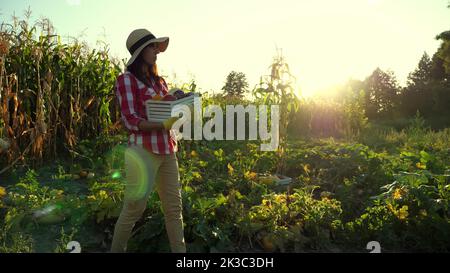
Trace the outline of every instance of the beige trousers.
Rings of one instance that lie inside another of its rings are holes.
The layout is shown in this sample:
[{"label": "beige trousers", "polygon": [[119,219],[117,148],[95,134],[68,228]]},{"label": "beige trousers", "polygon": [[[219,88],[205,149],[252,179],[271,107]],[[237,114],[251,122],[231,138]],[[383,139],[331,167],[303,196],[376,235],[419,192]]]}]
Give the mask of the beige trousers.
[{"label": "beige trousers", "polygon": [[128,241],[135,223],[141,218],[146,207],[149,196],[155,186],[161,201],[165,219],[165,224],[172,252],[177,253],[182,253],[186,252],[183,227],[182,208],[181,188],[179,180],[178,163],[175,154],[167,155],[160,155],[151,153],[139,146],[131,146],[125,152],[125,160],[126,178],[127,184],[125,190],[124,205],[115,227],[112,245],[111,252],[126,252]]}]

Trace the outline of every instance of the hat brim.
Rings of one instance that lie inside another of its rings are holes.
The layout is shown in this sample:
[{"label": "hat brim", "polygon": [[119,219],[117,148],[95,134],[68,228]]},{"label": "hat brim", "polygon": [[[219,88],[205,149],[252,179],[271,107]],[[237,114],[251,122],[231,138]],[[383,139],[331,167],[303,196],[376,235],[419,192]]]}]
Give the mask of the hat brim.
[{"label": "hat brim", "polygon": [[141,52],[145,47],[152,43],[157,43],[159,48],[159,52],[165,52],[168,46],[169,42],[169,37],[159,37],[161,38],[156,38],[148,41],[148,42],[145,43],[137,49],[128,61],[126,66],[128,67],[129,66],[134,62]]}]

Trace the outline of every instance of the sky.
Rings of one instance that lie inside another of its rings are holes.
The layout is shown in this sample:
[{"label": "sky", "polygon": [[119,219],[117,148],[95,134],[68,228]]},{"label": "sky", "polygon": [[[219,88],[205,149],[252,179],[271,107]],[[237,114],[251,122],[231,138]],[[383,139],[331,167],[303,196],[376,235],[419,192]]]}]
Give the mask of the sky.
[{"label": "sky", "polygon": [[270,65],[279,47],[297,81],[296,92],[306,96],[344,82],[350,78],[363,80],[376,68],[393,71],[402,86],[406,82],[407,74],[414,70],[423,53],[434,54],[441,43],[434,38],[440,33],[450,29],[450,11],[447,0],[270,0],[129,0],[125,1],[109,0],[2,0],[0,10],[2,22],[10,21],[13,14],[21,18],[25,9],[31,6],[33,22],[42,17],[50,18],[59,36],[79,37],[95,48],[99,39],[109,43],[111,55],[120,59],[129,58],[125,43],[130,31],[139,28],[147,28],[157,37],[170,36],[169,49],[158,56],[158,68],[167,80],[180,83],[194,78],[200,90],[218,92],[223,87],[227,74],[234,70],[245,73],[251,89],[259,82],[260,76],[268,74]]}]

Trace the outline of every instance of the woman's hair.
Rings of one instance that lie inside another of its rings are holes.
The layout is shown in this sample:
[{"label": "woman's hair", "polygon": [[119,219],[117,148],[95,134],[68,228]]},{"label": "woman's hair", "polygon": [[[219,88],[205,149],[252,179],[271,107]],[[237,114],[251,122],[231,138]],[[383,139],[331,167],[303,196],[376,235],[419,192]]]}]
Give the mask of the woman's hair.
[{"label": "woman's hair", "polygon": [[163,78],[159,76],[157,66],[158,65],[154,64],[149,69],[150,73],[148,74],[144,73],[142,70],[142,66],[146,65],[144,61],[142,56],[142,52],[141,52],[134,62],[130,65],[127,67],[127,71],[131,72],[135,77],[149,87],[151,87],[151,79],[153,79],[156,84],[161,85],[164,80]]}]

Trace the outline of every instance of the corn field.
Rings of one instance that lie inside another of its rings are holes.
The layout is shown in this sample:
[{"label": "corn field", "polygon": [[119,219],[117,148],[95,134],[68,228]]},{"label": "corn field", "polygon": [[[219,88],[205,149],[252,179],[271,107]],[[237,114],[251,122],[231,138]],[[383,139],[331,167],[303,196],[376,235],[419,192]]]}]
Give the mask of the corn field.
[{"label": "corn field", "polygon": [[0,138],[3,144],[11,147],[5,151],[0,150],[0,163],[10,165],[0,171],[2,173],[16,163],[26,159],[35,164],[41,164],[43,158],[50,159],[61,153],[74,154],[73,148],[80,139],[106,136],[116,129],[119,124],[113,89],[116,77],[121,71],[120,62],[109,57],[107,45],[99,50],[90,49],[87,45],[73,38],[70,43],[63,43],[61,36],[55,34],[53,27],[48,19],[41,19],[32,26],[27,20],[15,20],[10,24],[3,23],[0,28]]}]

